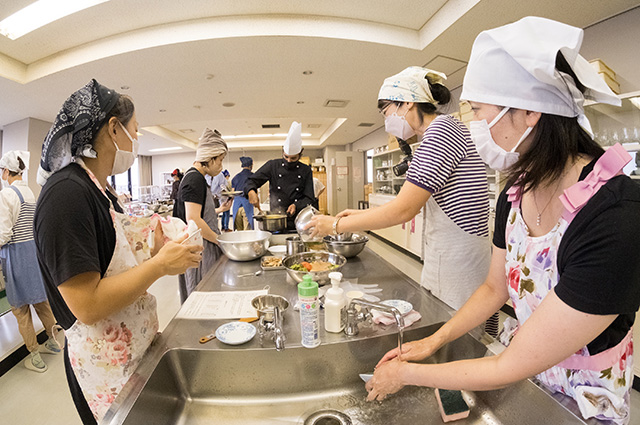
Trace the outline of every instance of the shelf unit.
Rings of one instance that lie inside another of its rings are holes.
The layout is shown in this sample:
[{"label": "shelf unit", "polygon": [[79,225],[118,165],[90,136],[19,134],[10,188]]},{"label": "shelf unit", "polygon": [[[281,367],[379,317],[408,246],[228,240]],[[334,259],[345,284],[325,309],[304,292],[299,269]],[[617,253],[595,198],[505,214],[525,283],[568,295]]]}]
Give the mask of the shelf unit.
[{"label": "shelf unit", "polygon": [[[372,156],[373,164],[373,193],[377,194],[396,195],[399,191],[406,178],[405,176],[398,177],[393,174],[393,167],[403,159],[404,155],[400,148],[388,149],[388,146],[384,146],[377,149],[379,151]],[[414,153],[420,143],[414,143],[410,145]]]}]

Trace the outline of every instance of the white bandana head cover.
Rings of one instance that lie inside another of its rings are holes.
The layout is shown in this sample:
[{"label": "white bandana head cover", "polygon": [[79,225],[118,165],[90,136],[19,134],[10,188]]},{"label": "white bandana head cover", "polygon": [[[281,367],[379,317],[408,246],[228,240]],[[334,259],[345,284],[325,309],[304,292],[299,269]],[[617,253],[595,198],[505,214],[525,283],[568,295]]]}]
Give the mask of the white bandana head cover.
[{"label": "white bandana head cover", "polygon": [[385,79],[379,91],[378,100],[387,100],[407,102],[430,103],[436,105],[438,102],[434,99],[428,84],[441,84],[447,78],[445,74],[440,72],[416,66],[412,66],[407,68],[401,72]]},{"label": "white bandana head cover", "polygon": [[[30,153],[26,151],[13,150],[8,152],[1,157],[0,162],[0,170],[6,169],[12,172],[20,175],[29,167],[29,163]],[[19,166],[19,162],[18,158],[20,158],[25,166],[25,170],[21,170]]]},{"label": "white bandana head cover", "polygon": [[301,127],[301,123],[294,121],[291,125],[285,141],[283,149],[286,155],[295,155],[299,154],[302,150]]},{"label": "white bandana head cover", "polygon": [[227,153],[228,149],[226,142],[222,139],[221,133],[216,130],[212,130],[206,127],[202,135],[199,140],[198,146],[196,152],[195,162],[208,162],[213,158],[225,153]]},{"label": "white bandana head cover", "polygon": [[[474,42],[463,84],[461,99],[567,117],[578,117],[579,125],[592,136],[591,126],[584,113],[584,98],[597,102],[620,106],[621,102],[587,61],[578,53],[583,39],[583,30],[555,21],[538,17],[525,17],[517,22],[493,29],[481,32]],[[567,62],[586,89],[584,96],[577,88],[573,78],[555,69],[557,52],[562,53]]]}]

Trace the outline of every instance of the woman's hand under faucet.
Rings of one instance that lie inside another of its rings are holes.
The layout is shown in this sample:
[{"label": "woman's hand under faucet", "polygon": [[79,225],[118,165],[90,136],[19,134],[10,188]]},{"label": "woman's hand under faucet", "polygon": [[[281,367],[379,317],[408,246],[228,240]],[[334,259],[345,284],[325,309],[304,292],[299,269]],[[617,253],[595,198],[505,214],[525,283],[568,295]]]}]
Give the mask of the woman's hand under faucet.
[{"label": "woman's hand under faucet", "polygon": [[[402,361],[420,361],[430,356],[438,350],[442,345],[432,336],[423,339],[407,343],[402,346],[402,354],[399,359]],[[390,361],[391,360],[398,358],[399,353],[398,348],[394,348],[386,353],[375,367],[377,368]]]}]

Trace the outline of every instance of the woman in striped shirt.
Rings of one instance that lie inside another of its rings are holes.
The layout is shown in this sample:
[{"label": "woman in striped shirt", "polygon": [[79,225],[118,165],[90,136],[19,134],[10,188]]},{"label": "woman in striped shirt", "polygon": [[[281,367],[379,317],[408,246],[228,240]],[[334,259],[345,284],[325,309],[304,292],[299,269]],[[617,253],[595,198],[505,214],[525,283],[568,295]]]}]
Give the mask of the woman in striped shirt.
[{"label": "woman in striped shirt", "polygon": [[459,121],[451,116],[438,113],[438,106],[446,104],[450,101],[450,92],[441,82],[446,76],[438,72],[419,67],[409,67],[400,73],[386,79],[380,90],[378,106],[385,119],[385,130],[403,141],[417,134],[421,141],[408,168],[406,182],[394,200],[378,208],[367,210],[346,210],[334,217],[318,217],[309,224],[316,227],[316,234],[326,234],[385,228],[409,221],[425,207],[424,249],[423,254],[424,266],[420,284],[454,309],[459,309],[484,280],[488,272],[490,257],[488,222],[489,210],[486,169],[471,140],[468,129]]},{"label": "woman in striped shirt", "polygon": [[[0,258],[6,282],[7,297],[13,313],[18,323],[18,329],[30,354],[24,361],[24,365],[27,369],[41,373],[49,369],[39,353],[57,354],[62,351],[54,336],[56,321],[48,301],[42,276],[38,264],[33,232],[33,224],[36,199],[32,191],[22,177],[29,161],[29,152],[21,151],[9,151],[0,160],[0,177],[6,186],[0,193]],[[32,304],[44,327],[49,338],[41,347],[38,342],[31,315]]]}]

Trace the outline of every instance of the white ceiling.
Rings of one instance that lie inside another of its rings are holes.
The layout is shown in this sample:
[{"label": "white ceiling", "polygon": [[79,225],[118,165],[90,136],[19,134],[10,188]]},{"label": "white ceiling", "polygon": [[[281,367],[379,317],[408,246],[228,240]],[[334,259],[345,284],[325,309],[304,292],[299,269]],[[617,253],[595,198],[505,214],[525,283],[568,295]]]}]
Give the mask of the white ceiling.
[{"label": "white ceiling", "polygon": [[[133,97],[142,131],[140,153],[149,155],[152,148],[181,147],[183,151],[192,149],[205,126],[219,129],[223,135],[286,133],[293,119],[303,123],[303,131],[312,135],[303,141],[306,147],[351,143],[383,125],[376,107],[376,96],[383,79],[410,65],[423,65],[447,73],[449,89],[460,87],[473,40],[479,32],[530,15],[545,16],[584,28],[640,4],[638,0],[527,0],[397,0],[393,2],[374,0],[250,0],[240,1],[166,0],[112,0],[52,23],[14,41],[0,36],[0,127],[30,117],[51,122],[65,98],[92,78]],[[231,149],[277,149],[284,138],[256,139],[228,139]],[[2,0],[1,20],[34,0]],[[327,100],[348,100],[345,108],[323,107]],[[280,129],[262,129],[262,124],[280,124]]]}]

